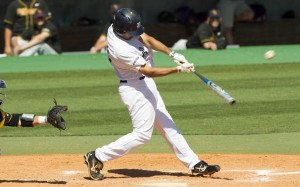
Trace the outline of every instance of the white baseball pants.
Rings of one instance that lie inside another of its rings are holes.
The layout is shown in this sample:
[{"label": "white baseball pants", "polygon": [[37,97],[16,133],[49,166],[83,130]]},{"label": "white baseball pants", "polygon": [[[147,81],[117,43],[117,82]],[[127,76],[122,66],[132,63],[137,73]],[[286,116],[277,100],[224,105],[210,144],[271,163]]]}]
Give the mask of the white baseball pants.
[{"label": "white baseball pants", "polygon": [[183,164],[191,170],[195,164],[199,162],[198,156],[191,150],[186,141],[175,125],[175,123],[166,109],[163,101],[158,91],[154,79],[145,77],[145,79],[133,81],[126,83],[120,83],[119,92],[121,99],[128,109],[132,120],[133,128],[132,132],[105,146],[96,149],[96,157],[103,162],[115,159],[121,157],[136,148],[148,142],[151,138],[154,128],[159,131],[178,158]]}]

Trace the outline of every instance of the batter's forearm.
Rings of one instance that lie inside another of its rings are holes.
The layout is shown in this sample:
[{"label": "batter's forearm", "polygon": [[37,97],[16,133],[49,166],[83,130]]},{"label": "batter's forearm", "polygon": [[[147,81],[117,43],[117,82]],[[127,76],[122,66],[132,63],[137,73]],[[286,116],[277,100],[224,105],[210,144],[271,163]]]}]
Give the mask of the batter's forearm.
[{"label": "batter's forearm", "polygon": [[162,52],[168,55],[172,52],[171,51],[168,47],[158,40],[157,41],[154,37],[151,41],[150,39],[150,43],[152,47],[153,50],[154,48],[154,50]]},{"label": "batter's forearm", "polygon": [[168,75],[174,73],[178,72],[178,69],[176,67],[172,68],[163,68],[153,67],[151,68],[141,68],[140,71],[142,73],[148,77],[159,77]]},{"label": "batter's forearm", "polygon": [[149,46],[151,48],[157,51],[163,52],[164,53],[168,55],[171,53],[171,50],[164,44],[158,40],[153,37],[146,34],[143,34],[142,37],[144,42],[143,42],[144,44]]}]

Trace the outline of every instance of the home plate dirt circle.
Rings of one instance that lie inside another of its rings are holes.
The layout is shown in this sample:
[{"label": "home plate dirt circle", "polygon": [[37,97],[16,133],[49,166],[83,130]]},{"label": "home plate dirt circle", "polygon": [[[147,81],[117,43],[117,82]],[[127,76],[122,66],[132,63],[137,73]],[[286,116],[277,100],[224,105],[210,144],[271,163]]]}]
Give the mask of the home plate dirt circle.
[{"label": "home plate dirt circle", "polygon": [[105,179],[101,181],[94,181],[89,178],[86,165],[84,163],[83,154],[54,154],[50,155],[42,155],[0,156],[0,186],[19,186],[26,186],[30,187],[35,186],[94,186],[109,187],[114,186],[131,187],[140,186],[167,187],[206,186],[210,187],[221,186],[239,187],[248,186],[261,187],[268,186],[272,187],[281,186],[300,186],[300,155],[274,155],[260,154],[256,155],[252,154],[199,154],[199,157],[211,164],[219,164],[221,167],[221,171],[209,177],[198,177],[192,176],[190,171],[181,164],[173,154],[129,154],[119,159],[108,162],[104,164],[103,174],[105,175]]}]

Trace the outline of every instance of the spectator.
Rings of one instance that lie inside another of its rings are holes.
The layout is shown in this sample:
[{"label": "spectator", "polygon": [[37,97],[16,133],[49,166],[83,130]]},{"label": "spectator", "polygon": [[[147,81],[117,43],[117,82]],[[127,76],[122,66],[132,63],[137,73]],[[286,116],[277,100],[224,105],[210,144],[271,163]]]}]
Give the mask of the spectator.
[{"label": "spectator", "polygon": [[58,32],[55,26],[51,21],[46,19],[47,15],[42,12],[39,8],[33,16],[34,24],[33,28],[26,30],[21,34],[17,36],[12,39],[12,43],[14,47],[16,55],[23,56],[44,55],[61,53],[61,48],[58,36]]},{"label": "spectator", "polygon": [[121,7],[117,4],[112,4],[110,10],[111,18],[110,22],[106,24],[104,28],[102,33],[100,35],[98,39],[94,45],[94,46],[91,47],[90,52],[90,53],[95,54],[96,54],[101,51],[102,52],[106,52],[107,42],[107,31],[109,27],[112,23],[112,20],[114,15],[120,8]]},{"label": "spectator", "polygon": [[223,19],[223,24],[222,24],[225,31],[225,35],[229,45],[230,45],[234,44],[234,40],[232,32],[234,26],[234,22],[237,21],[252,21],[254,14],[250,7],[243,1],[245,0],[218,0],[217,7],[220,11]]},{"label": "spectator", "polygon": [[202,48],[214,50],[222,49],[226,48],[226,40],[222,32],[221,31],[221,23],[222,19],[219,11],[215,9],[214,9],[209,12],[209,13],[205,22],[204,22],[198,27],[196,31],[191,37],[186,40],[187,39],[182,39],[175,43],[173,47],[172,46],[172,50],[183,50],[189,48]]},{"label": "spectator", "polygon": [[33,27],[33,16],[38,7],[40,9],[47,15],[47,19],[51,19],[51,13],[48,8],[44,0],[13,0],[9,5],[6,13],[4,21],[5,25],[4,38],[5,42],[4,51],[8,56],[12,56],[13,54],[12,44],[11,41],[12,37],[18,36],[19,35],[23,32]]}]

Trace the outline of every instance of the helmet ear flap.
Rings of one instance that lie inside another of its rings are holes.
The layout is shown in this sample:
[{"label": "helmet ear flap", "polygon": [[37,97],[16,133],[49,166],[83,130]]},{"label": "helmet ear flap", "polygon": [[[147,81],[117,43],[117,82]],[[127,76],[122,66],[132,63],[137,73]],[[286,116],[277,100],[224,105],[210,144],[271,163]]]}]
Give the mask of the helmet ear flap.
[{"label": "helmet ear flap", "polygon": [[113,27],[114,31],[118,33],[119,34],[125,34],[126,32],[121,26],[117,26],[117,24],[113,24]]}]

